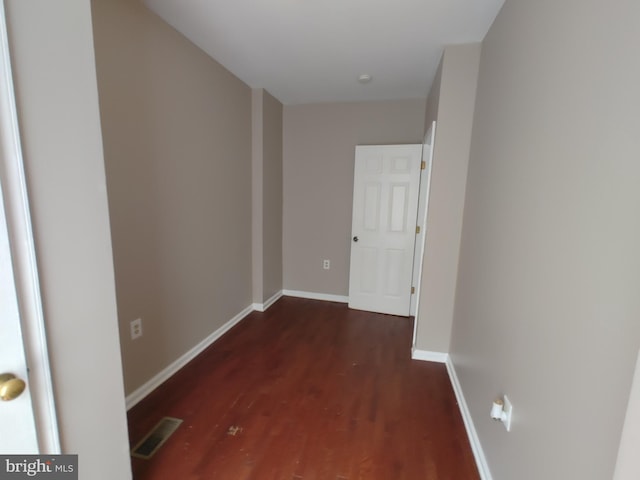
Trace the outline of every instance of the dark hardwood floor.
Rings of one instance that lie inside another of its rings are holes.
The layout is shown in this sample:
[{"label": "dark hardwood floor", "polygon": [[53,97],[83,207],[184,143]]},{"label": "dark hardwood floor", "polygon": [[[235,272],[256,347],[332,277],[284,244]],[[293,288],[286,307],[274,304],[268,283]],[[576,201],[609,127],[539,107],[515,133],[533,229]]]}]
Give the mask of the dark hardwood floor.
[{"label": "dark hardwood floor", "polygon": [[423,479],[430,480],[475,480],[479,478],[445,365],[411,360],[412,320],[405,318],[351,310],[342,304],[284,297],[264,313],[254,312],[129,412],[130,441],[134,446],[164,415],[184,419],[184,423],[150,460],[132,459],[134,480],[229,480],[356,479],[379,480]]}]

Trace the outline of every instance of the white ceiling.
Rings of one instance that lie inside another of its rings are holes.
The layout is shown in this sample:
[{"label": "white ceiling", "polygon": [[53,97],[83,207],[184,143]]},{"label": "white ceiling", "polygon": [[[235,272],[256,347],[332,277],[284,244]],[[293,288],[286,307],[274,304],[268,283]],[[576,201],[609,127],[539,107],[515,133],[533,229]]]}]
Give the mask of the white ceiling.
[{"label": "white ceiling", "polygon": [[[145,4],[220,63],[253,88],[264,88],[285,104],[342,101],[360,101],[425,97],[436,72],[444,45],[481,41],[505,0],[144,0]],[[364,86],[357,82],[357,76],[365,73],[372,75],[374,80]]]}]

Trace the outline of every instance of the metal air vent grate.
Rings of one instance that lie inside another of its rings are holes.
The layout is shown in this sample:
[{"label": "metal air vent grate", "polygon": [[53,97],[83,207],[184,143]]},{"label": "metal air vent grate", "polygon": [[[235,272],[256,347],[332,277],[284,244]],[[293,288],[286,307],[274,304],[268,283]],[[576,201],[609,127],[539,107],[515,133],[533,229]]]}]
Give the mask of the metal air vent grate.
[{"label": "metal air vent grate", "polygon": [[184,420],[170,417],[163,417],[158,423],[131,451],[131,456],[143,459],[150,459],[156,452],[176,430]]}]

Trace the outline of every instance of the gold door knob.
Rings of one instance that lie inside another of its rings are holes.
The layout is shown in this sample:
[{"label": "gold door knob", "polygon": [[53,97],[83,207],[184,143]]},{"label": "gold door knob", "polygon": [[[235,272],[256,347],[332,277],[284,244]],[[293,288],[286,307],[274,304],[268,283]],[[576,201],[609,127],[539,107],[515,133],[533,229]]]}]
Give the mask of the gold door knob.
[{"label": "gold door knob", "polygon": [[21,395],[25,389],[26,385],[24,381],[15,377],[16,376],[12,374],[7,373],[3,374],[0,374],[0,400],[5,401],[9,401],[14,399]]}]

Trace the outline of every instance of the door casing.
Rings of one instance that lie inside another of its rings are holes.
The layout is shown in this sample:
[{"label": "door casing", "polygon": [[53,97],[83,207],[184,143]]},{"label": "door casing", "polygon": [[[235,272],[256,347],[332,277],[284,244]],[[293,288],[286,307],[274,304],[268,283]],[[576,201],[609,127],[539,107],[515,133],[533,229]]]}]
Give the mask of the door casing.
[{"label": "door casing", "polygon": [[414,324],[412,344],[412,348],[415,348],[417,334],[421,289],[422,271],[426,240],[428,229],[428,212],[431,175],[434,147],[436,126],[436,121],[433,121],[425,136],[423,144],[423,160],[425,167],[421,172],[418,214],[417,224],[420,228],[420,234],[417,235],[414,253],[414,265],[413,284],[415,287],[415,294],[412,298],[412,305],[411,313],[414,317]]}]

